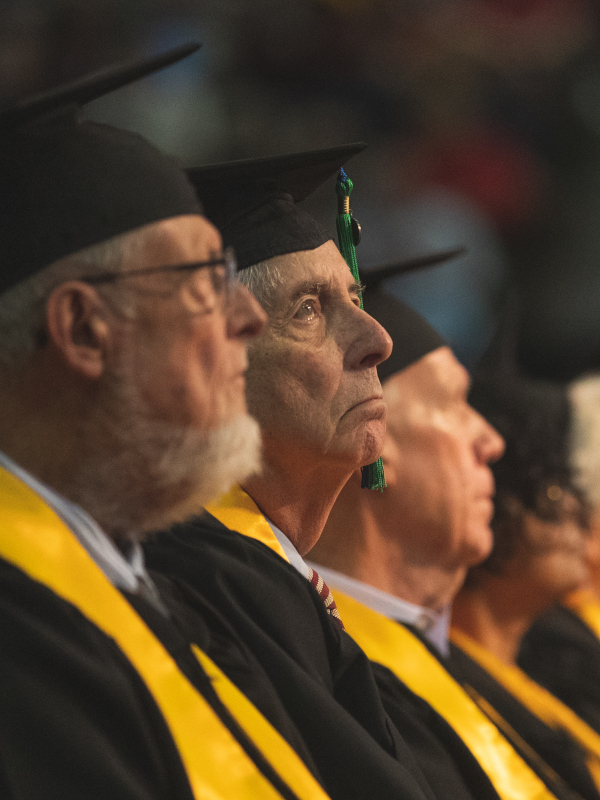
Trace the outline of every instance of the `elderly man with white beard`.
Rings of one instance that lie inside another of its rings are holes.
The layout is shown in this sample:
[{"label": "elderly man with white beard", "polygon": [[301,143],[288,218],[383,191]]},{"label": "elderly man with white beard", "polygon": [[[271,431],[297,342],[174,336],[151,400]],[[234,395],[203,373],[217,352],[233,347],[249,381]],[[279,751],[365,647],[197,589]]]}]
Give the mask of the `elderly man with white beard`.
[{"label": "elderly man with white beard", "polygon": [[252,296],[236,281],[233,254],[224,250],[217,230],[203,217],[193,188],[180,167],[140,137],[112,127],[78,121],[73,106],[172,61],[195,47],[156,60],[112,71],[6,110],[0,117],[0,563],[0,795],[18,800],[107,800],[190,800],[208,797],[327,800],[325,793],[293,749],[214,663],[227,662],[229,673],[258,697],[284,735],[304,757],[303,742],[255,660],[208,603],[192,614],[182,603],[177,587],[146,572],[139,542],[149,530],[185,518],[216,494],[255,470],[259,463],[258,425],[247,415],[244,396],[247,342],[262,330],[265,316]]}]

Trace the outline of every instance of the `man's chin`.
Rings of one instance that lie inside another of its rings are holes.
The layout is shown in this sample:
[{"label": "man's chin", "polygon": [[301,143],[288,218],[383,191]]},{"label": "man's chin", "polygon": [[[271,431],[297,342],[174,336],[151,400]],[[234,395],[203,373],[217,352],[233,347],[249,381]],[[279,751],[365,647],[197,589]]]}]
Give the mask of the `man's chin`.
[{"label": "man's chin", "polygon": [[468,552],[465,558],[465,565],[470,568],[478,565],[485,561],[491,553],[493,546],[493,533],[490,527],[486,525],[482,525],[471,535],[469,543]]}]

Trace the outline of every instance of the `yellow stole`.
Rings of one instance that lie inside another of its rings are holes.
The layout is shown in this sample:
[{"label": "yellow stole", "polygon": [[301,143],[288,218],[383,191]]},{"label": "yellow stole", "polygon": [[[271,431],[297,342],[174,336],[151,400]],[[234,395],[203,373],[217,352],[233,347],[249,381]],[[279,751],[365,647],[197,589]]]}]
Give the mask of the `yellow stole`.
[{"label": "yellow stole", "polygon": [[600,601],[597,597],[594,592],[588,589],[583,589],[571,593],[562,603],[572,611],[589,627],[596,637],[600,639]]},{"label": "yellow stole", "polygon": [[215,502],[205,506],[206,510],[221,522],[225,527],[251,538],[258,540],[267,546],[287,561],[289,561],[284,551],[264,516],[251,498],[241,487],[236,485],[226,494],[221,497]]},{"label": "yellow stole", "polygon": [[502,800],[548,800],[554,796],[461,687],[415,635],[404,627],[342,593],[335,591],[334,597],[347,631],[357,642],[371,660],[386,667],[415,694],[423,699],[444,719],[448,722],[477,760]]},{"label": "yellow stole", "polygon": [[[275,800],[282,796],[260,771],[199,692],[189,682],[160,642],[118,590],[112,586],[72,533],[40,497],[16,477],[0,467],[0,556],[74,606],[102,631],[115,640],[147,686],[159,708],[176,743],[194,795],[198,799],[227,800],[231,799]],[[327,796],[297,755],[259,712],[204,653],[193,647],[221,700],[241,727],[299,799],[326,800]]]},{"label": "yellow stole", "polygon": [[551,728],[564,730],[586,751],[586,763],[596,785],[600,790],[600,736],[572,710],[543,687],[528,677],[518,666],[506,664],[458,628],[452,628],[450,637],[453,643],[461,649],[484,669],[510,693],[535,715]]}]

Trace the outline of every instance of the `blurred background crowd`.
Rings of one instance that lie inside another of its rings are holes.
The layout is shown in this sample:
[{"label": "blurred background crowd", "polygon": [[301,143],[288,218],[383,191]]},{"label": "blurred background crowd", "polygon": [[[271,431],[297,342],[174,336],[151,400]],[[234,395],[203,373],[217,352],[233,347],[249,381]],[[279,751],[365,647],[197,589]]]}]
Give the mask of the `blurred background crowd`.
[{"label": "blurred background crowd", "polygon": [[[397,278],[390,285],[423,313],[447,337],[466,366],[473,367],[492,335],[510,286],[518,287],[524,321],[522,363],[538,374],[566,377],[600,361],[600,51],[599,0],[0,0],[0,99],[4,102],[75,77],[116,60],[151,54],[192,38],[204,42],[200,55],[88,107],[88,116],[138,130],[189,165],[323,148],[352,141],[367,141],[369,148],[347,166],[354,183],[353,210],[364,230],[358,261],[365,268],[461,244],[469,251],[451,264]],[[334,226],[335,202],[332,185],[312,199],[312,209],[327,226]]]}]

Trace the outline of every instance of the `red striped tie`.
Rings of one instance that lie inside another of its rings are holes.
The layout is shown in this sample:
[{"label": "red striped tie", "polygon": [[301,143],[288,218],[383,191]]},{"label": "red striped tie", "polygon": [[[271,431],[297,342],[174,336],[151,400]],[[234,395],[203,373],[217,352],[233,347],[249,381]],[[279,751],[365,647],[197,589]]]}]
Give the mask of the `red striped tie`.
[{"label": "red striped tie", "polygon": [[309,573],[309,581],[315,588],[324,603],[327,613],[333,617],[343,630],[345,630],[344,626],[331,591],[325,582],[316,571],[310,567],[308,567]]}]

